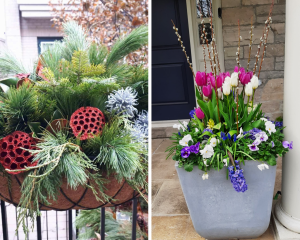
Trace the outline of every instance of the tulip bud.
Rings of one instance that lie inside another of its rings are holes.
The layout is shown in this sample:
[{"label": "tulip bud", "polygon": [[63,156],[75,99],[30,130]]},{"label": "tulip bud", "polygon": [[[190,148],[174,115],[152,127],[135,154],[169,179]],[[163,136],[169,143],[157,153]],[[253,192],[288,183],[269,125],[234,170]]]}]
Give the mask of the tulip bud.
[{"label": "tulip bud", "polygon": [[238,73],[234,72],[235,73],[232,73],[230,81],[231,86],[233,87],[237,87],[238,85]]},{"label": "tulip bud", "polygon": [[251,79],[252,88],[255,89],[259,88],[258,87],[258,83],[259,85],[258,79],[256,75],[254,75]]},{"label": "tulip bud", "polygon": [[206,116],[205,115],[201,109],[202,108],[197,108],[195,109],[195,113],[197,117],[197,118],[202,119]]},{"label": "tulip bud", "polygon": [[210,85],[206,85],[208,86],[203,86],[202,91],[204,96],[209,97],[207,98],[211,98],[212,93],[212,89]]},{"label": "tulip bud", "polygon": [[252,84],[250,81],[245,87],[245,92],[246,96],[250,97],[251,96],[252,96],[253,91],[252,87],[253,88]]},{"label": "tulip bud", "polygon": [[[226,78],[225,81],[222,87],[223,89],[223,94],[227,96],[230,94],[231,86],[229,81],[226,81]],[[229,79],[230,81],[230,78]]]},{"label": "tulip bud", "polygon": [[207,84],[206,73],[204,72],[199,72],[199,70],[196,74],[195,80],[198,86],[203,86]]},{"label": "tulip bud", "polygon": [[218,95],[218,99],[222,99],[223,96],[221,88],[218,88],[217,91]]}]

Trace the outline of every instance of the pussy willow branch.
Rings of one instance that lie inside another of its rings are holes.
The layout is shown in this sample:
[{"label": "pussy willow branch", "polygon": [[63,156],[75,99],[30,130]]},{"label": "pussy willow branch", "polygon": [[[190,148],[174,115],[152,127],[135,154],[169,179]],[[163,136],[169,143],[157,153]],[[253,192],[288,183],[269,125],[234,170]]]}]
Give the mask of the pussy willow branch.
[{"label": "pussy willow branch", "polygon": [[253,27],[254,29],[253,22],[253,15],[251,18],[251,23],[250,38],[249,49],[249,53],[247,67],[247,73],[249,70],[250,62],[251,54],[252,46],[253,40],[252,42],[253,36]]},{"label": "pussy willow branch", "polygon": [[196,87],[201,95],[202,95],[202,92],[198,85],[195,82],[195,74],[192,67],[192,63],[189,61],[189,57],[187,55],[185,48],[183,44],[183,40],[182,42],[181,37],[178,32],[178,27],[177,29],[173,21],[174,20],[171,20],[173,24],[173,28],[175,31],[176,36],[177,34],[178,40],[180,43],[186,58],[190,68],[193,74],[195,87]]},{"label": "pussy willow branch", "polygon": [[260,39],[260,44],[259,44],[256,56],[256,60],[253,71],[253,75],[254,75],[256,71],[257,65],[259,58],[260,50],[263,42],[263,38],[265,35],[267,29],[268,23],[269,22],[267,22],[272,15],[273,8],[274,4],[274,0],[272,0],[272,2],[269,13],[267,21],[265,22],[265,26],[263,30],[263,34],[261,38]]},{"label": "pussy willow branch", "polygon": [[237,61],[238,68],[240,68],[240,42],[241,38],[240,33],[240,22],[238,19],[238,46],[237,51],[238,49],[237,54],[236,62]]},{"label": "pussy willow branch", "polygon": [[[200,17],[202,25],[202,32],[200,36],[201,40],[202,47],[203,51],[204,64],[205,70],[205,74],[207,69],[206,66],[206,61],[205,57],[206,55],[205,50],[205,46],[204,44],[206,37],[205,27],[203,17],[201,16],[203,16],[201,11],[201,7],[199,4],[199,1],[197,1],[198,6],[199,5],[200,11]],[[209,49],[208,50],[209,52]]]}]

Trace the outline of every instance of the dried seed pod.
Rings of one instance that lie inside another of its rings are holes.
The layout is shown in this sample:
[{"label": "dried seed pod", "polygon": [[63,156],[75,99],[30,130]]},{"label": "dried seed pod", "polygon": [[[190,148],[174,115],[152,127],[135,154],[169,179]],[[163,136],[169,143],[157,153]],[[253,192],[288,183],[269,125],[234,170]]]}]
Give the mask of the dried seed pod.
[{"label": "dried seed pod", "polygon": [[82,107],[78,109],[72,114],[70,121],[70,126],[75,136],[80,136],[80,140],[85,140],[89,138],[93,138],[94,135],[97,135],[102,133],[103,127],[105,123],[105,119],[104,115],[100,109],[93,107]]},{"label": "dried seed pod", "polygon": [[[30,152],[24,149],[36,149],[35,145],[37,141],[28,134],[20,131],[16,131],[11,134],[7,136],[0,140],[0,162],[5,169],[15,170],[37,165],[38,161],[32,163],[34,156]],[[18,174],[22,171],[18,172],[8,172],[11,174]]]}]

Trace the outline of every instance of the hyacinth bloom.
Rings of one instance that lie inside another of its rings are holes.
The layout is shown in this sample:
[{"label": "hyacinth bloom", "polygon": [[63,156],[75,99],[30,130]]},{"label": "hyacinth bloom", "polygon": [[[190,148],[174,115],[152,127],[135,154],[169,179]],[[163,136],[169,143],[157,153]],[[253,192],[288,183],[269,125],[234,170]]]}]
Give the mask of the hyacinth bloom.
[{"label": "hyacinth bloom", "polygon": [[195,113],[197,117],[197,118],[202,119],[204,119],[205,115],[201,109],[202,108],[197,108],[195,111]]},{"label": "hyacinth bloom", "polygon": [[190,111],[189,114],[191,118],[194,118],[195,113],[195,109],[194,109]]},{"label": "hyacinth bloom", "polygon": [[189,147],[184,147],[181,151],[181,156],[184,158],[188,158],[191,152]]},{"label": "hyacinth bloom", "polygon": [[210,98],[211,98],[212,94],[212,89],[211,85],[206,85],[208,86],[203,86],[202,91],[204,96]]},{"label": "hyacinth bloom", "polygon": [[195,80],[197,85],[202,87],[203,86],[207,85],[207,80],[206,73],[204,72],[199,72],[199,70],[196,74]]},{"label": "hyacinth bloom", "polygon": [[244,192],[248,189],[245,178],[244,179],[243,171],[244,170],[240,169],[239,162],[237,159],[235,162],[236,167],[236,171],[233,166],[229,166],[228,168],[229,172],[229,177],[234,188],[237,192]]}]

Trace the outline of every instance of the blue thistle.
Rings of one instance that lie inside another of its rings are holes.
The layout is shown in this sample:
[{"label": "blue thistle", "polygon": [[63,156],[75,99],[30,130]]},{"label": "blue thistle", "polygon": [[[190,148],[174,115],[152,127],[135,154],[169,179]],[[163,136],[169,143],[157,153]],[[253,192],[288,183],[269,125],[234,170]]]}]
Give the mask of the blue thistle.
[{"label": "blue thistle", "polygon": [[146,136],[148,137],[148,112],[144,110],[138,115],[138,116],[134,123],[135,126],[139,126],[145,135]]},{"label": "blue thistle", "polygon": [[115,111],[118,115],[118,113],[122,113],[123,115],[127,115],[131,118],[134,117],[134,116],[137,111],[137,110],[134,106],[138,105],[137,98],[137,92],[130,87],[128,87],[125,89],[116,90],[108,96],[107,107],[110,112],[111,112]]},{"label": "blue thistle", "polygon": [[229,176],[232,184],[233,184],[233,188],[238,192],[244,192],[248,189],[245,178],[244,177],[243,173],[243,169],[241,169],[239,165],[239,161],[237,159],[235,162],[236,167],[236,171],[233,166],[229,166],[228,168],[229,172]]}]

